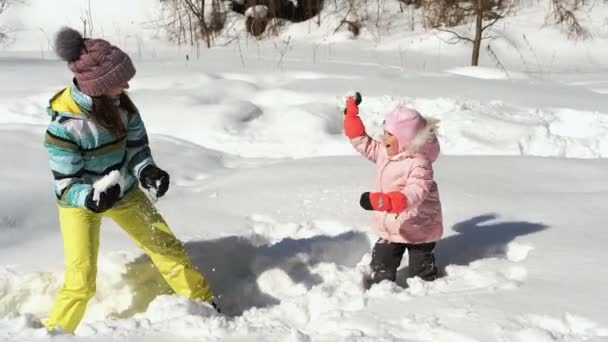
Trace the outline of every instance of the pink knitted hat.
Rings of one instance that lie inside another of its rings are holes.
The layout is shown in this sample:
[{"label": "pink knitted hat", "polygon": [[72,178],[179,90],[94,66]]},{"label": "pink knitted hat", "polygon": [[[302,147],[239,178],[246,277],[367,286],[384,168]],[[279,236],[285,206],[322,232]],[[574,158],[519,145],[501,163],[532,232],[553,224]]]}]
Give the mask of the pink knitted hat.
[{"label": "pink knitted hat", "polygon": [[119,86],[123,85],[133,78],[136,72],[133,64],[129,56],[121,50],[102,39],[84,39],[78,31],[70,28],[63,28],[58,32],[55,42],[55,49],[57,54],[64,60],[68,62],[68,66],[75,76],[79,90],[90,96],[95,97],[103,95],[109,90]]},{"label": "pink knitted hat", "polygon": [[426,126],[426,121],[418,111],[403,106],[399,106],[392,111],[386,116],[385,123],[385,130],[387,131],[396,137],[400,146],[400,150],[407,148],[411,143],[419,132]]}]

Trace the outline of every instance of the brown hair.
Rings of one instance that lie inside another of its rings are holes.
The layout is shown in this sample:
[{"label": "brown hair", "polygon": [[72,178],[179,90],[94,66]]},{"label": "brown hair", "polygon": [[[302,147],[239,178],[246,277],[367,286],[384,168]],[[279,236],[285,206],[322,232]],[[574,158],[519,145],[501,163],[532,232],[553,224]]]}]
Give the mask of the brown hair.
[{"label": "brown hair", "polygon": [[126,111],[128,116],[137,112],[137,109],[133,103],[127,95],[124,92],[119,98],[120,103],[119,107],[114,105],[114,100],[105,96],[95,97],[92,98],[93,102],[93,108],[91,115],[95,122],[106,129],[116,137],[120,139],[126,136],[126,132],[127,130],[122,120],[119,110],[119,108]]}]

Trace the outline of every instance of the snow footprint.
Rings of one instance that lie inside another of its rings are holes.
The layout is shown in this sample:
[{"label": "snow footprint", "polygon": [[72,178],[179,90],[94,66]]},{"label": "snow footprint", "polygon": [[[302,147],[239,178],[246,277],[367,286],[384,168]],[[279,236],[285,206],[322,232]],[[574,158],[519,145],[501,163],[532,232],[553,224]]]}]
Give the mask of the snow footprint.
[{"label": "snow footprint", "polygon": [[512,242],[507,245],[507,251],[506,255],[508,260],[514,262],[521,262],[528,258],[529,254],[534,248],[530,245],[523,244],[515,242]]},{"label": "snow footprint", "polygon": [[515,242],[511,242],[505,247],[506,252],[504,258],[489,258],[477,260],[466,266],[458,265],[448,265],[446,268],[446,276],[433,282],[426,282],[416,278],[408,280],[408,292],[415,296],[424,296],[439,293],[449,293],[487,289],[488,291],[508,290],[520,287],[527,278],[528,272],[526,268],[520,263],[527,259],[530,253],[534,248],[530,245]]},{"label": "snow footprint", "polygon": [[331,236],[336,236],[343,234],[352,230],[353,228],[336,221],[326,220],[314,220],[309,222],[297,223],[290,222],[286,223],[281,223],[277,222],[272,218],[264,215],[254,214],[249,217],[251,223],[252,229],[254,233],[272,243],[276,243],[286,238],[297,239],[304,239],[322,235]]},{"label": "snow footprint", "polygon": [[560,317],[555,317],[540,315],[529,314],[518,318],[506,326],[501,327],[498,336],[498,341],[507,341],[522,342],[535,341],[542,342],[565,341],[586,341],[597,338],[608,337],[608,329],[600,327],[595,322],[583,317],[567,313]]},{"label": "snow footprint", "polygon": [[[534,248],[533,246],[516,242],[512,242],[507,245],[506,256],[508,260],[514,263],[518,263],[522,262],[527,259],[529,254]],[[517,283],[522,283],[527,277],[527,269],[520,265],[512,265],[502,273],[506,278]]]}]

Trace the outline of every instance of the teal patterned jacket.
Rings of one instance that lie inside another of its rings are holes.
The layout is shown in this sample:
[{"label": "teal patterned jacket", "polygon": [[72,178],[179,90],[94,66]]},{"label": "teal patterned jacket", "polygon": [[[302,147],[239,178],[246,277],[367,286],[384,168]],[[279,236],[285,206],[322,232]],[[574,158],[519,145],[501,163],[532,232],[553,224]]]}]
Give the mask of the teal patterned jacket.
[{"label": "teal patterned jacket", "polygon": [[149,165],[154,164],[145,127],[139,113],[128,113],[120,108],[119,112],[127,131],[126,137],[118,138],[92,120],[90,114],[93,104],[92,99],[78,90],[73,84],[57,94],[51,99],[47,110],[51,118],[45,137],[44,145],[48,151],[51,170],[54,178],[55,192],[60,206],[67,207],[84,208],[87,195],[92,191],[94,182],[116,169],[122,174],[123,186],[121,190],[121,197],[137,186],[141,170]]}]

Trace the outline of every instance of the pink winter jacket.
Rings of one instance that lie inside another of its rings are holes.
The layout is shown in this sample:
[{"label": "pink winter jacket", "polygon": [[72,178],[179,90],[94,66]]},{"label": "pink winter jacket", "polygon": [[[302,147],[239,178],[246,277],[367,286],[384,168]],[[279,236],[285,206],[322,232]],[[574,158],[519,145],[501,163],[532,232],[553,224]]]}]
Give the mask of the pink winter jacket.
[{"label": "pink winter jacket", "polygon": [[433,179],[433,163],[438,157],[440,148],[438,140],[435,134],[436,122],[429,121],[426,127],[416,135],[415,140],[408,149],[390,158],[382,142],[377,141],[366,135],[352,139],[351,143],[357,151],[376,164],[376,191],[386,193],[397,191],[402,192],[407,198],[408,205],[404,213],[397,214],[391,214],[384,212],[374,212],[373,228],[381,238],[393,242],[418,244],[437,241],[441,239],[443,233],[442,212],[439,194],[437,185]]}]

